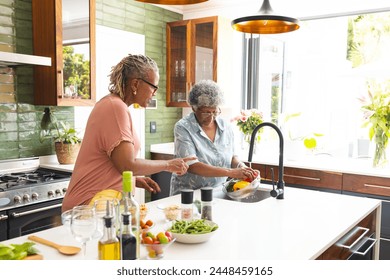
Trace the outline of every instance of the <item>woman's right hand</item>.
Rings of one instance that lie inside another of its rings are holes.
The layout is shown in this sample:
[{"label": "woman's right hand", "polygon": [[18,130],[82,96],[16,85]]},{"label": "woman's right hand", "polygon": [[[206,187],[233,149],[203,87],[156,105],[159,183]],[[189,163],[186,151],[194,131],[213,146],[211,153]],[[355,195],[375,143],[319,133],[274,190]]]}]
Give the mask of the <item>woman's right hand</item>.
[{"label": "woman's right hand", "polygon": [[190,166],[186,163],[189,161],[195,160],[198,158],[196,157],[188,157],[184,158],[177,158],[170,160],[167,161],[167,170],[165,170],[172,173],[176,173],[178,175],[182,175],[186,173],[189,167]]}]

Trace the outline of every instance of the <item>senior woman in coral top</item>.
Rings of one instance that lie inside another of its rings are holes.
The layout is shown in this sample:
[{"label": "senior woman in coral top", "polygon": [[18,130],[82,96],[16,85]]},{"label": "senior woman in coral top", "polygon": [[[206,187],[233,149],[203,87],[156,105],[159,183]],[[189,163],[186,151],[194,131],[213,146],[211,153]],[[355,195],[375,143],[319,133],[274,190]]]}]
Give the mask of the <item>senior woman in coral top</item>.
[{"label": "senior woman in coral top", "polygon": [[[170,160],[151,160],[136,158],[140,148],[140,141],[134,128],[128,107],[133,104],[138,104],[145,108],[158,89],[159,73],[156,62],[147,56],[139,55],[128,55],[112,68],[110,77],[109,94],[96,103],[88,120],[81,148],[77,158],[71,180],[62,205],[62,212],[70,209],[77,205],[88,204],[97,193],[104,190],[115,190],[119,192],[122,190],[122,171],[131,170],[135,176],[146,175],[166,171],[181,175],[187,172],[188,166],[186,162],[195,158],[178,158]],[[148,177],[136,177],[136,186],[151,192],[159,192],[160,188],[157,183]]]}]

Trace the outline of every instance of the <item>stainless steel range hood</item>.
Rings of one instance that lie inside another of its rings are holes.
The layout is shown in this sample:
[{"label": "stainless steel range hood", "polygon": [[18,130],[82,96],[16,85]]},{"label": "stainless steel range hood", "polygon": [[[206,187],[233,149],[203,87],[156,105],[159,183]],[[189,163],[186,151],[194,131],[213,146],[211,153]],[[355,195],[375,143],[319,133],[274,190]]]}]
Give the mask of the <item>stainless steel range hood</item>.
[{"label": "stainless steel range hood", "polygon": [[51,59],[50,57],[46,57],[33,55],[28,55],[15,53],[7,52],[1,52],[0,50],[0,67],[3,66],[7,67],[8,66],[29,65],[51,66]]}]

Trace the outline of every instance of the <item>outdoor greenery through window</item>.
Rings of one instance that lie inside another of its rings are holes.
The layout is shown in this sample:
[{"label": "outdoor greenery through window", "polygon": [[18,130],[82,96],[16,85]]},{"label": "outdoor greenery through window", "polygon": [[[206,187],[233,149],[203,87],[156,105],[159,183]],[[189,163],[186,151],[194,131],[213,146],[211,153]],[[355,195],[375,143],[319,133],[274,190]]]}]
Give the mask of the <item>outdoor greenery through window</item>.
[{"label": "outdoor greenery through window", "polygon": [[[336,157],[372,157],[377,137],[383,137],[382,144],[386,143],[389,135],[390,109],[370,119],[375,112],[367,112],[367,102],[372,101],[368,92],[389,96],[390,66],[390,12],[368,14],[303,21],[300,30],[291,33],[272,35],[260,35],[258,54],[254,56],[258,63],[258,69],[252,70],[257,75],[253,85],[258,92],[258,97],[253,106],[263,112],[265,121],[273,121],[282,127],[287,145],[305,139],[308,145],[301,145],[303,153],[325,154]],[[382,98],[382,108],[389,108],[389,98]],[[383,132],[371,131],[377,125]],[[363,143],[369,144],[370,152],[363,147]]]}]

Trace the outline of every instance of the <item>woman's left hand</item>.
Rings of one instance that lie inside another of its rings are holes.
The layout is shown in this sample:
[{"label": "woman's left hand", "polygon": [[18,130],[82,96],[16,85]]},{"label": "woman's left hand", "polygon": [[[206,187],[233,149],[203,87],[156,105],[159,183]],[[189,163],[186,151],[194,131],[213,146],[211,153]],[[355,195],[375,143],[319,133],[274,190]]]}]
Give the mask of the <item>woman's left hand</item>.
[{"label": "woman's left hand", "polygon": [[136,187],[145,189],[146,190],[150,192],[155,193],[160,192],[161,190],[159,186],[155,181],[148,177],[136,177]]}]

